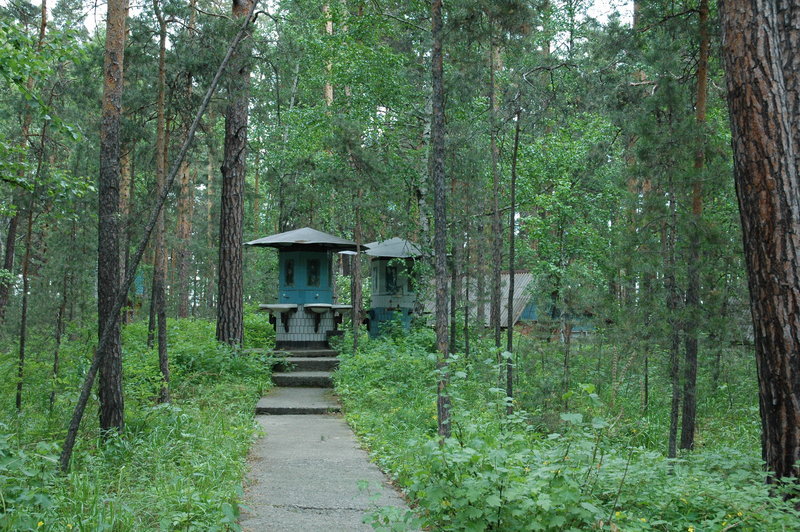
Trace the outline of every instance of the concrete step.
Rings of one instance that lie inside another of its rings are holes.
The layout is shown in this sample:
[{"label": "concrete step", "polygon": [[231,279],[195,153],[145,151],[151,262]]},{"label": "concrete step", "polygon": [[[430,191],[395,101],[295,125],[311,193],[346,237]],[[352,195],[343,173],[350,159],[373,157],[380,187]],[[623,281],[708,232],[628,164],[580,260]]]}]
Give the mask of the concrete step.
[{"label": "concrete step", "polygon": [[273,389],[257,403],[256,414],[279,415],[291,415],[302,414],[309,415],[341,412],[340,406],[330,389],[305,387],[285,387]]},{"label": "concrete step", "polygon": [[272,380],[277,387],[307,387],[332,388],[333,384],[331,378],[331,372],[325,371],[296,371],[288,373],[273,373]]},{"label": "concrete step", "polygon": [[289,357],[276,364],[276,369],[283,372],[302,371],[333,371],[338,367],[339,359],[334,357]]},{"label": "concrete step", "polygon": [[330,349],[300,349],[296,350],[289,350],[284,352],[288,353],[290,357],[298,357],[302,358],[317,357],[335,357],[339,354],[337,351]]}]

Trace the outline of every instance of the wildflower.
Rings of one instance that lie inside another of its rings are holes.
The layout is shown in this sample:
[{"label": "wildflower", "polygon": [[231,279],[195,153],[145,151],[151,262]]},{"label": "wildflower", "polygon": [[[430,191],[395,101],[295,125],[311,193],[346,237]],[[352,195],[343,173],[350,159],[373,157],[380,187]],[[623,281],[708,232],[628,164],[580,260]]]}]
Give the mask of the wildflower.
[{"label": "wildflower", "polygon": [[72,524],[68,524],[66,525],[69,530],[72,530],[73,529],[73,525]]},{"label": "wildflower", "polygon": [[620,518],[622,517],[622,512],[620,511],[616,511],[615,514],[615,518],[619,519]]},{"label": "wildflower", "polygon": [[689,526],[687,529],[687,532],[695,532],[695,528],[693,526]]},{"label": "wildflower", "polygon": [[647,519],[643,517],[642,516],[639,520],[643,523],[646,523],[647,521]]},{"label": "wildflower", "polygon": [[527,473],[531,471],[531,468],[526,466],[525,468],[524,466],[524,471]]},{"label": "wildflower", "polygon": [[737,516],[741,517],[743,516],[743,512],[742,511],[738,511],[737,514]]},{"label": "wildflower", "polygon": [[41,528],[44,524],[44,522],[43,521],[39,521],[37,524],[37,528]]}]

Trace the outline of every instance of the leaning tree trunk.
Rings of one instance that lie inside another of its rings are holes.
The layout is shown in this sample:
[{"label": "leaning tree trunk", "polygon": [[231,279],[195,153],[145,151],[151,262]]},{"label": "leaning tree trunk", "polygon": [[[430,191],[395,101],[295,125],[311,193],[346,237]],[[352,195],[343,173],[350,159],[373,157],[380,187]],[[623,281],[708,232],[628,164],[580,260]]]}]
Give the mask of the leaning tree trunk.
[{"label": "leaning tree trunk", "polygon": [[[108,7],[104,65],[104,87],[100,141],[100,157],[98,247],[98,330],[100,339],[114,309],[120,283],[119,230],[120,135],[123,82],[123,66],[126,16],[128,7],[127,0],[109,0]],[[109,339],[98,353],[99,369],[100,426],[103,431],[114,429],[122,431],[124,423],[124,406],[122,388],[122,364],[119,323],[115,321],[109,333]]]},{"label": "leaning tree trunk", "polygon": [[[239,346],[243,338],[243,270],[242,259],[244,192],[247,144],[248,111],[250,76],[249,48],[242,47],[237,53],[232,65],[228,96],[229,103],[226,109],[224,155],[222,167],[222,190],[220,219],[218,292],[216,337],[220,341]],[[235,17],[244,18],[250,10],[254,0],[234,0],[232,12]]]},{"label": "leaning tree trunk", "polygon": [[798,121],[797,64],[800,59],[796,45],[799,33],[798,7],[787,6],[785,1],[753,0],[746,2],[721,0],[720,13],[734,156],[734,175],[739,203],[753,319],[762,427],[762,455],[771,474],[770,480],[800,476],[797,464],[800,459],[800,351],[800,277],[797,264],[800,251],[800,187],[797,164],[800,151],[796,126]]},{"label": "leaning tree trunk", "polygon": [[435,264],[436,310],[435,324],[437,348],[439,352],[437,367],[439,374],[437,385],[437,410],[438,434],[443,439],[449,437],[451,432],[450,419],[450,400],[448,389],[449,376],[448,372],[449,354],[448,336],[447,257],[445,170],[444,162],[445,154],[443,64],[442,45],[442,0],[433,0],[431,9],[432,39],[432,105],[430,169],[434,192],[434,220],[435,224],[434,243]]}]

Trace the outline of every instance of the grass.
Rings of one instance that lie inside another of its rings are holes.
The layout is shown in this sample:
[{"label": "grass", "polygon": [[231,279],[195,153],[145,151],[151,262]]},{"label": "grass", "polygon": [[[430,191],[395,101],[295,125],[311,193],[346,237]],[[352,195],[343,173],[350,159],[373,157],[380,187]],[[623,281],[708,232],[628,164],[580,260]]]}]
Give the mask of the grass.
[{"label": "grass", "polygon": [[[87,531],[180,530],[236,530],[248,449],[257,432],[253,417],[255,403],[269,382],[269,365],[262,355],[240,355],[214,341],[214,323],[202,320],[170,320],[169,327],[173,403],[160,405],[155,402],[160,384],[156,353],[146,347],[146,325],[137,322],[126,327],[123,334],[125,407],[125,433],[102,439],[97,428],[97,401],[91,398],[69,472],[64,475],[57,473],[57,457],[78,387],[88,366],[87,347],[93,340],[89,331],[71,330],[71,340],[62,348],[63,364],[52,411],[47,402],[51,385],[49,365],[50,352],[44,348],[32,352],[27,368],[23,413],[7,409],[0,413],[0,530],[83,530]],[[271,341],[269,325],[259,316],[248,316],[250,331],[246,347],[269,347]],[[0,356],[0,368],[8,374],[15,366],[15,353],[9,350]],[[14,383],[10,378],[1,386],[2,397],[13,398]]]}]

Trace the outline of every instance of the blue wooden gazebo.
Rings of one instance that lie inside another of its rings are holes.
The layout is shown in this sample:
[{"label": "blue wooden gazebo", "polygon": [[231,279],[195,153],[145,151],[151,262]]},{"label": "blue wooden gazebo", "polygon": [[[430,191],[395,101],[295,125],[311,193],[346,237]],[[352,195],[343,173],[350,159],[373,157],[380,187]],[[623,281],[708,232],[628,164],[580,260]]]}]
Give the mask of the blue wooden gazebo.
[{"label": "blue wooden gazebo", "polygon": [[352,251],[357,249],[357,243],[306,227],[249,241],[245,245],[277,248],[278,252],[279,284],[278,299],[276,303],[260,305],[261,309],[269,312],[276,327],[276,347],[285,349],[312,348],[328,348],[328,339],[334,334],[342,313],[351,309],[351,305],[336,305],[333,298],[333,253],[341,251]]},{"label": "blue wooden gazebo", "polygon": [[379,336],[382,324],[398,320],[407,331],[417,302],[417,298],[413,267],[414,261],[424,255],[415,243],[399,238],[393,238],[388,240],[369,243],[364,245],[365,253],[371,257],[371,307],[368,312],[369,318],[369,333],[371,337]]}]

